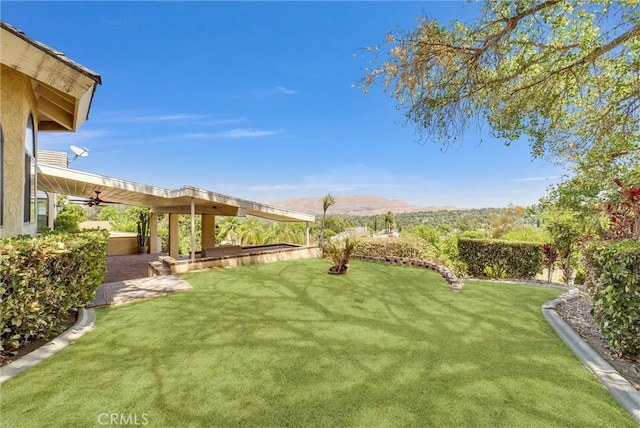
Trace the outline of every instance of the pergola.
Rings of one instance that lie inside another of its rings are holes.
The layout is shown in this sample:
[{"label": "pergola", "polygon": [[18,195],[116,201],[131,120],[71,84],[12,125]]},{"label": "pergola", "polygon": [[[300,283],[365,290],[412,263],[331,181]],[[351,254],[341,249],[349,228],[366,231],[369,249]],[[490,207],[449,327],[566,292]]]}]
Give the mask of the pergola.
[{"label": "pergola", "polygon": [[175,258],[179,253],[178,244],[179,225],[178,214],[189,214],[191,218],[191,258],[195,260],[195,215],[202,215],[202,248],[215,247],[215,216],[233,216],[242,217],[250,215],[280,222],[306,222],[306,244],[309,245],[309,222],[314,222],[314,215],[284,209],[256,202],[241,199],[189,186],[171,190],[56,166],[40,163],[38,167],[37,188],[43,191],[85,198],[94,198],[98,190],[100,199],[114,203],[150,208],[150,252],[158,252],[158,214],[169,214],[169,255]]}]

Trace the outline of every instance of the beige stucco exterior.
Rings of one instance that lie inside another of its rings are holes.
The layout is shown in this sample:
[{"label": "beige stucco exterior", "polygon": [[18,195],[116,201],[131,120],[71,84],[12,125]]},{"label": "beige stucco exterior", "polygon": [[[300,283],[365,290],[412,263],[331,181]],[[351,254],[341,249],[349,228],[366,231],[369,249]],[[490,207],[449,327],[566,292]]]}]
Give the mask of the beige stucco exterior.
[{"label": "beige stucco exterior", "polygon": [[214,215],[202,215],[202,219],[201,240],[201,248],[208,248],[216,246],[215,227],[216,223]]},{"label": "beige stucco exterior", "polygon": [[131,234],[131,236],[113,236],[109,237],[107,249],[107,256],[118,255],[127,255],[138,254],[138,249],[137,238],[135,234]]},{"label": "beige stucco exterior", "polygon": [[[0,228],[0,237],[7,237],[22,234],[28,234],[35,235],[37,226],[35,217],[31,223],[24,223],[23,206],[25,172],[24,174],[25,136],[28,114],[33,114],[34,123],[38,123],[37,103],[31,84],[30,78],[19,72],[8,67],[3,64],[0,69],[0,122],[2,126],[4,139],[3,150],[3,189],[2,193],[3,201],[3,224]],[[37,131],[36,133],[36,150],[37,148]]]},{"label": "beige stucco exterior", "polygon": [[[4,22],[0,22],[0,121],[3,133],[2,160],[2,185],[0,191],[2,202],[2,224],[0,228],[0,238],[24,234],[35,235],[37,231],[37,214],[30,222],[24,223],[25,149],[25,136],[28,117],[32,114],[35,130],[35,145],[33,155],[36,159],[35,174],[37,170],[38,131],[75,131],[87,119],[90,106],[96,86],[101,83],[100,76],[88,69],[72,61],[59,52],[30,38],[19,30]],[[51,197],[49,201],[50,210],[55,202]]]}]

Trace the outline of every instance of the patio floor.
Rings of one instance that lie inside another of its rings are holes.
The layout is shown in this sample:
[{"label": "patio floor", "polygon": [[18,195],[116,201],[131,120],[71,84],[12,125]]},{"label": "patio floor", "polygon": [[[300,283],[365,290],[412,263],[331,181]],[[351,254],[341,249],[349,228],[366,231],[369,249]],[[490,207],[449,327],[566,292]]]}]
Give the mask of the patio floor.
[{"label": "patio floor", "polygon": [[164,253],[157,253],[153,254],[143,254],[125,255],[107,256],[107,269],[103,283],[109,283],[133,279],[148,277],[148,263],[157,260],[159,256],[167,255]]},{"label": "patio floor", "polygon": [[164,295],[178,291],[183,291],[192,288],[188,283],[172,275],[148,277],[148,262],[157,260],[163,253],[143,254],[107,256],[107,270],[104,281],[97,290],[95,299],[86,306],[90,308],[93,307],[110,306],[122,304],[140,300],[144,300]]},{"label": "patio floor", "polygon": [[[118,305],[135,301],[148,299],[179,291],[187,290],[192,288],[187,282],[174,275],[149,276],[149,262],[158,261],[160,256],[166,256],[166,253],[118,255],[107,257],[107,268],[103,282],[97,290],[95,299],[88,303],[87,308]],[[280,244],[282,245],[268,245],[243,248],[243,255],[259,254],[267,252],[276,252],[281,251],[285,248],[291,248],[291,245]]]}]

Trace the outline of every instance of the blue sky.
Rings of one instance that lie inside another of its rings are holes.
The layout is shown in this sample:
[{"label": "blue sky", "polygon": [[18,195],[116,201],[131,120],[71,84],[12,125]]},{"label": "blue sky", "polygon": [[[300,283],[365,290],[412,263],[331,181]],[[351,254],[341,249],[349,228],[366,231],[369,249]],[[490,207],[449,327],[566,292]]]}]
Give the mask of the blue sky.
[{"label": "blue sky", "polygon": [[76,169],[166,188],[189,185],[251,200],[272,203],[292,197],[321,197],[326,194],[373,194],[423,206],[446,205],[471,208],[535,203],[564,171],[560,167],[531,158],[526,142],[506,146],[486,135],[469,132],[462,143],[443,152],[438,145],[420,142],[413,126],[406,123],[394,100],[377,87],[365,95],[356,85],[368,65],[362,49],[382,42],[389,31],[412,29],[418,16],[427,14],[447,23],[451,19],[467,20],[477,14],[477,4],[461,2],[32,2],[2,1],[0,18],[101,75],[103,83],[95,94],[89,121],[75,134],[40,133],[39,149],[68,151],[71,144],[89,148],[91,154],[70,164]]}]

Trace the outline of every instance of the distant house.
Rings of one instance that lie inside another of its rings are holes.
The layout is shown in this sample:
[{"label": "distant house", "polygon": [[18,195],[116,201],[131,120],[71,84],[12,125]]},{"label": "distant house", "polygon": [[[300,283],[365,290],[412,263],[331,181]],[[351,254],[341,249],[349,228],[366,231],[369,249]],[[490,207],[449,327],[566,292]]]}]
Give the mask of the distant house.
[{"label": "distant house", "polygon": [[0,238],[23,234],[36,235],[39,217],[43,226],[50,224],[48,213],[52,206],[49,195],[38,191],[37,175],[38,157],[38,133],[43,132],[75,132],[87,119],[94,93],[101,80],[98,74],[71,60],[61,53],[26,36],[23,32],[8,24],[0,21]]}]

